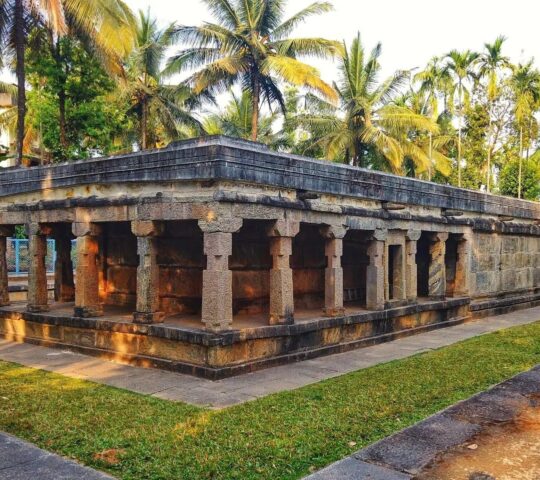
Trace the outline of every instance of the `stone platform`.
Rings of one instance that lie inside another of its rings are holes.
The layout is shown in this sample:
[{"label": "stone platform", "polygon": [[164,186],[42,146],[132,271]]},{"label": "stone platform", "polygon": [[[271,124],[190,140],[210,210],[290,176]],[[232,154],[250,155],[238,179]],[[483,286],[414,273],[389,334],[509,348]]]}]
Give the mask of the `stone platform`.
[{"label": "stone platform", "polygon": [[[492,315],[540,303],[540,204],[436,184],[273,151],[263,145],[222,137],[208,137],[173,143],[164,149],[26,169],[7,169],[0,172],[0,335],[18,340],[66,347],[142,365],[162,367],[215,379],[281,363],[338,352],[461,322],[472,316]],[[13,235],[17,226],[25,226],[29,242],[28,289],[26,304],[9,304],[13,294],[6,253],[7,238]],[[54,299],[49,294],[46,266],[47,244],[55,240]]]},{"label": "stone platform", "polygon": [[443,301],[421,300],[415,304],[379,311],[368,311],[349,306],[342,316],[330,318],[317,317],[317,311],[298,310],[294,325],[266,326],[263,316],[242,316],[234,320],[238,329],[219,333],[205,331],[193,316],[177,315],[165,319],[163,323],[155,325],[141,325],[132,322],[131,310],[120,307],[107,307],[101,318],[82,318],[73,316],[73,304],[54,304],[47,313],[28,313],[24,304],[15,304],[0,308],[0,336],[10,340],[63,348],[139,366],[161,368],[215,380],[285,363],[308,359],[390,341],[402,337],[461,323],[469,319],[469,298],[456,298]]}]

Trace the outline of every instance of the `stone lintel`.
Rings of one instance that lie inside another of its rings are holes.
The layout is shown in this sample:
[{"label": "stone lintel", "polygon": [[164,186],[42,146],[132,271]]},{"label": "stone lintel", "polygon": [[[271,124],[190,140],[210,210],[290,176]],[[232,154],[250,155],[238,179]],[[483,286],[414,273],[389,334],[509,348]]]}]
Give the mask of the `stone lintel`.
[{"label": "stone lintel", "polygon": [[241,228],[243,224],[243,219],[239,218],[229,218],[221,217],[223,218],[208,220],[199,220],[198,224],[203,233],[234,233],[238,232]]},{"label": "stone lintel", "polygon": [[131,229],[133,234],[138,237],[147,237],[158,236],[162,235],[164,230],[164,226],[162,222],[144,220],[131,221]]},{"label": "stone lintel", "polygon": [[90,222],[74,222],[72,225],[72,232],[75,237],[95,236],[99,236],[102,232],[102,227],[98,224]]}]

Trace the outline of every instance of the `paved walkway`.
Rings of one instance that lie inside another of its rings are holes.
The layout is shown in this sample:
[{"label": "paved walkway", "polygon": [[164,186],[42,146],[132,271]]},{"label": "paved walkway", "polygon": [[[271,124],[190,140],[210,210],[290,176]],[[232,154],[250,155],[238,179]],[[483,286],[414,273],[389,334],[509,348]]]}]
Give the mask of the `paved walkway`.
[{"label": "paved walkway", "polygon": [[40,449],[35,446],[10,435],[0,433],[0,480],[113,480],[113,478],[100,472],[85,467],[59,456]]},{"label": "paved walkway", "polygon": [[171,372],[127,366],[62,350],[46,348],[27,344],[18,344],[0,339],[0,359],[112,386],[154,396],[159,398],[215,408],[224,408],[285,390],[291,390],[354,371],[390,361],[403,358],[425,351],[440,348],[472,337],[506,328],[540,321],[540,306],[495,317],[490,317],[456,326],[424,333],[382,344],[347,352],[277,367],[214,382]]},{"label": "paved walkway", "polygon": [[[515,429],[514,422],[522,415],[532,409],[538,409],[537,397],[540,393],[540,367],[535,367],[467,400],[458,403],[414,425],[365,448],[346,458],[306,478],[306,480],[348,480],[359,479],[382,480],[405,480],[450,479],[461,478],[493,479],[497,477],[475,470],[475,463],[471,462],[470,469],[460,470],[460,475],[447,475],[438,470],[441,458],[449,452],[456,452],[458,456],[470,458],[473,451],[489,447],[486,436],[494,427],[498,429],[496,435],[500,437],[505,435],[505,428],[512,433]],[[499,477],[518,479],[539,478],[517,473],[520,463],[517,458],[509,458],[505,451],[496,453],[497,459],[489,451],[483,467],[494,468],[494,464],[501,460],[507,470],[515,475]],[[518,449],[527,449],[527,443],[519,438],[515,441]],[[537,460],[537,440],[530,453]],[[530,465],[523,469],[534,474],[534,466]],[[534,436],[538,425],[528,425]],[[503,445],[503,448],[509,449],[509,445]]]}]

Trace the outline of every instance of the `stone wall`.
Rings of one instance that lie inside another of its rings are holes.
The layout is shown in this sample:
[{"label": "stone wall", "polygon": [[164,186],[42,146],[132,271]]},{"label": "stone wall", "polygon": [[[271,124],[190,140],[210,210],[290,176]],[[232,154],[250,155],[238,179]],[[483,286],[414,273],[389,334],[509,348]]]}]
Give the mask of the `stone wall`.
[{"label": "stone wall", "polygon": [[474,297],[495,296],[532,290],[540,288],[540,238],[528,236],[506,235],[478,232],[474,237],[472,252],[471,272],[473,276],[472,293]]}]

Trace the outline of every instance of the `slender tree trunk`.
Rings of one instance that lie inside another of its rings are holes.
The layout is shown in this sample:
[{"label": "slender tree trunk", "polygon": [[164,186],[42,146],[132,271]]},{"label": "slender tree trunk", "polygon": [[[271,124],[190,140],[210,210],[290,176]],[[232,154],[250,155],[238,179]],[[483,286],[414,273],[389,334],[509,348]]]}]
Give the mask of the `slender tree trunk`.
[{"label": "slender tree trunk", "polygon": [[62,147],[62,159],[65,160],[68,147],[66,113],[66,91],[65,89],[67,80],[68,72],[66,71],[68,67],[64,67],[62,60],[61,50],[61,46],[58,40],[55,45],[53,38],[51,38],[51,52],[56,64],[57,70],[63,74],[59,78],[60,83],[58,91],[59,135],[60,143]]},{"label": "slender tree trunk", "polygon": [[459,121],[458,136],[458,183],[458,187],[461,187],[461,165],[462,161],[461,157],[462,153],[461,154],[462,146],[462,142],[461,121],[461,116]]},{"label": "slender tree trunk", "polygon": [[490,192],[491,185],[490,187],[491,179],[491,141],[492,127],[491,110],[489,113],[490,118],[489,119],[488,135],[487,156],[487,176],[486,189],[487,193],[491,193]]},{"label": "slender tree trunk", "polygon": [[148,130],[147,132],[148,124],[148,103],[146,98],[143,98],[142,102],[141,111],[141,119],[140,123],[141,133],[141,149],[145,151],[148,147]]},{"label": "slender tree trunk", "polygon": [[258,136],[259,113],[260,93],[260,83],[255,73],[253,77],[252,96],[252,120],[251,124],[252,128],[252,140],[257,142]]},{"label": "slender tree trunk", "polygon": [[22,165],[23,159],[23,149],[25,133],[26,97],[25,82],[26,78],[25,71],[25,44],[24,21],[24,9],[23,0],[15,0],[14,13],[15,44],[16,58],[17,98],[17,123],[16,152],[16,162],[18,166]]},{"label": "slender tree trunk", "polygon": [[428,176],[428,180],[430,181],[432,180],[432,176],[433,158],[432,159],[433,153],[433,136],[432,132],[429,132],[429,159]]},{"label": "slender tree trunk", "polygon": [[520,130],[520,138],[519,159],[518,181],[518,198],[521,199],[522,197],[522,170],[523,148],[523,128],[521,125]]}]

